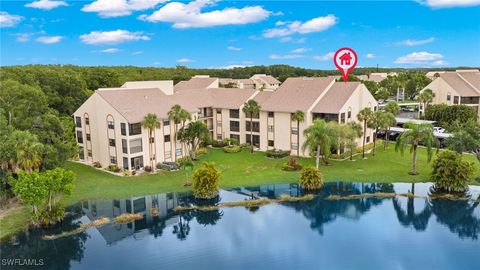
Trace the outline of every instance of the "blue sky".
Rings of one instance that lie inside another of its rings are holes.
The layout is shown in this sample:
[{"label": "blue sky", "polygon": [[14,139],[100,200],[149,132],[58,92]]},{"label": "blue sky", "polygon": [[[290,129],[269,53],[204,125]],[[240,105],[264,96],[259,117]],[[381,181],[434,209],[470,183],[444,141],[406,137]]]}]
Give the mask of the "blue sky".
[{"label": "blue sky", "polygon": [[371,1],[220,1],[202,0],[190,1],[134,0],[60,1],[47,0],[31,1],[8,1],[2,1],[0,17],[1,33],[1,65],[32,64],[123,65],[170,67],[178,65],[209,68],[256,65],[287,64],[306,68],[335,69],[332,60],[333,52],[342,47],[354,48],[359,56],[358,66],[411,67],[480,66],[480,0]]}]

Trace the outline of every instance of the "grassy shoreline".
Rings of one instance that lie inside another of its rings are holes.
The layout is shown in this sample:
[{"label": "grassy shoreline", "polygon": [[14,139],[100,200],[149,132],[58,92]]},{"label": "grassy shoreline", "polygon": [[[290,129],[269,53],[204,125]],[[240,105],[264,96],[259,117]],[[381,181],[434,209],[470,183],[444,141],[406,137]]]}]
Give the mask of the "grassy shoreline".
[{"label": "grassy shoreline", "polygon": [[[77,173],[77,179],[71,196],[63,202],[68,205],[81,201],[95,199],[109,199],[168,192],[189,191],[183,184],[186,180],[203,161],[213,161],[222,172],[221,187],[255,186],[260,185],[298,182],[299,172],[286,172],[281,170],[281,166],[286,162],[287,158],[278,160],[266,158],[264,152],[256,152],[252,154],[245,150],[239,153],[226,154],[220,149],[209,149],[209,153],[196,162],[194,170],[171,172],[161,172],[154,174],[131,177],[121,177],[97,170],[89,166],[73,162],[68,162],[65,167]],[[385,152],[382,147],[377,148],[375,157],[368,153],[367,159],[362,159],[360,155],[355,156],[353,161],[348,160],[338,161],[332,160],[330,166],[321,165],[320,169],[326,181],[373,182],[428,182],[431,164],[427,162],[425,149],[419,148],[417,168],[420,174],[416,176],[409,175],[412,156],[406,152],[404,156],[395,152],[392,144]],[[4,240],[10,235],[27,227],[28,221],[28,211],[25,207],[8,214],[0,220],[0,239]],[[480,177],[480,164],[473,155],[464,155],[464,159],[474,163],[476,177]],[[315,164],[314,158],[298,158],[299,164],[306,166]],[[480,185],[472,178],[470,185]]]}]

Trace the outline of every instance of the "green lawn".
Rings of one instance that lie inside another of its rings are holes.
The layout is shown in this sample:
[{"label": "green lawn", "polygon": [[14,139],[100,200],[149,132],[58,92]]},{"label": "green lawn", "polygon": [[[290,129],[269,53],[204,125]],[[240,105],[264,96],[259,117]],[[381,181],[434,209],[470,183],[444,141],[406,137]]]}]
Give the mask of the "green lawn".
[{"label": "green lawn", "polygon": [[[175,191],[185,191],[189,189],[183,186],[188,175],[192,176],[193,170],[173,172],[164,172],[152,175],[144,175],[132,177],[121,177],[106,173],[85,165],[73,162],[68,162],[66,168],[75,171],[77,176],[73,193],[64,203],[68,204],[89,199],[108,199]],[[411,155],[407,150],[404,156],[394,151],[394,146],[390,145],[389,149],[384,152],[382,148],[377,148],[376,156],[367,153],[367,159],[363,160],[360,154],[356,156],[354,161],[332,161],[330,166],[322,165],[320,169],[324,176],[326,181],[352,181],[375,182],[427,182],[430,170],[430,165],[427,161],[425,149],[419,148],[417,169],[421,175],[413,176],[408,174],[411,168]],[[209,149],[209,153],[196,162],[196,168],[204,161],[213,161],[222,172],[222,178],[220,182],[222,187],[251,186],[266,184],[298,182],[299,172],[285,172],[280,169],[287,159],[277,160],[266,158],[264,152],[256,152],[252,154],[245,150],[240,153],[228,154],[219,149]],[[0,221],[0,237],[10,234],[26,223],[28,215],[22,214],[15,217],[8,216]],[[473,155],[464,155],[465,159],[475,163],[475,176],[480,176],[480,164]],[[300,158],[299,163],[303,165],[314,165],[315,161],[313,158]],[[478,184],[472,179],[471,184]]]}]

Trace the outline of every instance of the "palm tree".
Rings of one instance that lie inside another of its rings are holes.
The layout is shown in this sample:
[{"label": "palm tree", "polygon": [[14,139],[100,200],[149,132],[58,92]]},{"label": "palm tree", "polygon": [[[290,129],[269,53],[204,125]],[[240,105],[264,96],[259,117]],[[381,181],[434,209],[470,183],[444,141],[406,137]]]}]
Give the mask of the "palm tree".
[{"label": "palm tree", "polygon": [[251,99],[244,104],[244,106],[242,110],[248,118],[249,115],[250,117],[250,137],[251,153],[253,153],[253,117],[254,115],[258,115],[260,113],[261,107],[255,100]]},{"label": "palm tree", "polygon": [[418,96],[417,99],[423,106],[423,111],[425,112],[428,106],[433,100],[435,96],[435,94],[432,90],[427,88],[428,89],[423,90]]},{"label": "palm tree", "polygon": [[299,156],[300,148],[299,143],[300,131],[299,126],[300,122],[306,121],[305,120],[305,115],[303,111],[299,110],[296,110],[291,116],[291,120],[297,122],[297,156]]},{"label": "palm tree", "polygon": [[148,113],[144,118],[142,122],[141,123],[142,127],[148,129],[149,135],[149,153],[150,165],[153,171],[154,169],[155,171],[155,158],[152,158],[152,153],[155,152],[155,129],[160,128],[161,124],[157,115],[152,113]]},{"label": "palm tree", "polygon": [[174,160],[176,161],[176,152],[177,132],[177,124],[181,122],[182,120],[182,107],[178,104],[177,104],[173,106],[172,107],[168,113],[168,117],[173,121],[174,129],[174,134],[173,138],[174,144]]},{"label": "palm tree", "polygon": [[397,102],[395,101],[389,101],[384,108],[385,112],[387,112],[391,113],[395,116],[399,114],[401,109]]},{"label": "palm tree", "polygon": [[379,111],[372,113],[371,115],[367,121],[367,125],[369,129],[370,128],[374,130],[373,137],[373,144],[372,155],[375,156],[376,140],[377,134],[380,127],[381,126],[382,116],[383,113]]},{"label": "palm tree", "polygon": [[44,148],[44,145],[38,141],[37,137],[33,135],[26,131],[14,131],[12,134],[12,140],[16,148],[16,155],[13,161],[12,159],[11,162],[12,170],[15,174],[19,168],[27,172],[31,172],[34,170],[39,168],[42,162],[42,156]]},{"label": "palm tree", "polygon": [[206,125],[202,120],[198,120],[189,124],[186,128],[182,128],[179,132],[179,140],[184,143],[191,159],[194,160],[196,159],[196,153],[201,143],[207,139],[209,131]]},{"label": "palm tree", "polygon": [[416,124],[409,122],[403,126],[407,129],[398,137],[396,145],[396,151],[400,150],[403,155],[405,147],[408,145],[411,145],[410,151],[413,152],[412,171],[409,173],[412,175],[416,175],[419,173],[416,171],[417,149],[421,142],[427,149],[427,153],[428,161],[430,161],[433,153],[431,149],[435,146],[438,146],[438,142],[437,138],[433,135],[433,126],[430,124]]},{"label": "palm tree", "polygon": [[357,115],[357,119],[362,122],[363,122],[363,134],[362,153],[362,158],[365,158],[365,149],[366,135],[367,123],[371,117],[373,113],[371,109],[368,107],[366,107],[360,111]]},{"label": "palm tree", "polygon": [[393,114],[389,112],[385,112],[383,113],[382,113],[380,121],[379,120],[380,128],[381,128],[385,130],[385,135],[384,148],[384,152],[388,146],[390,133],[389,135],[390,128],[396,124],[396,120]]},{"label": "palm tree", "polygon": [[320,153],[323,148],[324,154],[324,160],[325,164],[329,164],[326,159],[329,152],[333,143],[332,132],[332,128],[322,119],[316,119],[311,126],[304,130],[304,135],[306,138],[302,146],[302,150],[308,149],[310,150],[316,148],[316,168],[318,169],[319,167]]},{"label": "palm tree", "polygon": [[357,146],[356,139],[362,136],[363,135],[362,126],[356,122],[351,121],[347,125],[348,129],[347,134],[347,146],[350,150],[350,160],[353,160],[353,155],[355,147]]},{"label": "palm tree", "polygon": [[[181,130],[185,129],[185,125],[187,121],[191,121],[192,120],[192,116],[191,115],[188,111],[182,108],[179,113],[179,120],[181,121],[182,125]],[[184,148],[183,146],[181,147],[186,149],[187,146],[186,144]]]}]

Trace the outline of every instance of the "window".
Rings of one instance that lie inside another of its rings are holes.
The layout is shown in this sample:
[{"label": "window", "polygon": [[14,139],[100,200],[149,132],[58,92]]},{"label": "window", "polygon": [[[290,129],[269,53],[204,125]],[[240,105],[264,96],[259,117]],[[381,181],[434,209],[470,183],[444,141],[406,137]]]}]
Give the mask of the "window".
[{"label": "window", "polygon": [[83,136],[82,131],[78,131],[76,132],[77,134],[77,142],[79,143],[83,143]]},{"label": "window", "polygon": [[230,121],[230,131],[239,132],[240,127],[239,126],[239,121]]},{"label": "window", "polygon": [[82,126],[81,121],[81,117],[77,117],[79,116],[75,117],[75,119],[76,127],[81,128]]},{"label": "window", "polygon": [[293,135],[297,135],[298,134],[298,130],[297,127],[291,127],[291,134]]},{"label": "window", "polygon": [[347,115],[347,118],[350,119],[351,117],[351,110],[350,107]]},{"label": "window", "polygon": [[182,156],[182,149],[181,148],[177,148],[175,152],[176,156],[177,157]]},{"label": "window", "polygon": [[[252,136],[253,138],[253,145],[254,145],[258,146],[260,142],[260,136],[258,135],[254,135]],[[246,142],[249,143],[250,143],[251,139],[250,141],[250,134],[246,134]]]},{"label": "window", "polygon": [[171,138],[170,135],[164,135],[164,142],[170,142]]},{"label": "window", "polygon": [[163,121],[163,125],[165,126],[169,126],[170,124],[170,120],[168,119],[164,120]]},{"label": "window", "polygon": [[85,158],[84,152],[84,148],[82,147],[81,146],[79,150],[78,154],[79,153],[78,157],[80,158],[78,159],[84,160]]},{"label": "window", "polygon": [[222,135],[221,134],[217,134],[217,140],[222,140]]},{"label": "window", "polygon": [[112,164],[116,164],[117,162],[116,156],[110,156],[110,163]]},{"label": "window", "polygon": [[458,104],[459,100],[459,97],[458,96],[454,96],[454,101],[453,102],[454,104]]},{"label": "window", "polygon": [[121,135],[126,136],[127,135],[126,132],[126,124],[124,123],[119,124],[121,125]]},{"label": "window", "polygon": [[369,143],[370,141],[370,136],[367,136],[366,139],[366,143]]},{"label": "window", "polygon": [[89,125],[89,117],[85,117],[85,124],[88,125]]},{"label": "window", "polygon": [[129,124],[129,135],[137,135],[141,134],[141,123],[138,123],[134,124]]},{"label": "window", "polygon": [[268,146],[273,147],[274,147],[274,141],[272,140],[268,140]]},{"label": "window", "polygon": [[152,143],[154,143],[154,137],[150,137],[152,138],[149,138],[149,142]]},{"label": "window", "polygon": [[108,130],[109,129],[114,129],[114,122],[112,121],[107,121]]},{"label": "window", "polygon": [[[126,139],[122,139],[122,153],[127,154],[128,154],[127,143]],[[128,159],[127,162],[128,164]]]},{"label": "window", "polygon": [[230,118],[239,118],[239,110],[232,109],[231,108],[229,112]]},{"label": "window", "polygon": [[171,151],[165,151],[165,159],[170,159],[171,157]]},{"label": "window", "polygon": [[92,150],[87,150],[87,155],[88,157],[92,157]]},{"label": "window", "polygon": [[143,158],[144,157],[141,156],[137,157],[131,158],[131,165],[132,169],[137,169],[135,170],[142,168],[143,168]]},{"label": "window", "polygon": [[269,111],[268,113],[268,117],[269,117],[273,118],[274,116],[274,112]]},{"label": "window", "polygon": [[139,139],[130,140],[130,152],[131,154],[135,153],[142,152],[142,140],[141,138],[137,138]]},{"label": "window", "polygon": [[[253,132],[259,132],[260,130],[260,126],[259,122],[252,122]],[[250,124],[251,124],[248,120],[246,123],[246,131],[250,131]]]},{"label": "window", "polygon": [[447,95],[447,101],[450,101],[451,99],[451,95],[449,92]]},{"label": "window", "polygon": [[293,150],[297,150],[298,148],[298,147],[297,143],[291,143],[291,149]]},{"label": "window", "polygon": [[115,147],[115,139],[109,139],[109,146]]},{"label": "window", "polygon": [[236,139],[239,143],[240,139],[240,135],[234,134],[230,134],[230,138],[232,139]]},{"label": "window", "polygon": [[86,135],[86,139],[87,141],[91,141],[91,135],[87,133]]},{"label": "window", "polygon": [[274,126],[272,125],[268,125],[268,132],[274,132]]},{"label": "window", "polygon": [[341,113],[340,117],[340,121],[341,123],[345,123],[345,113]]}]

